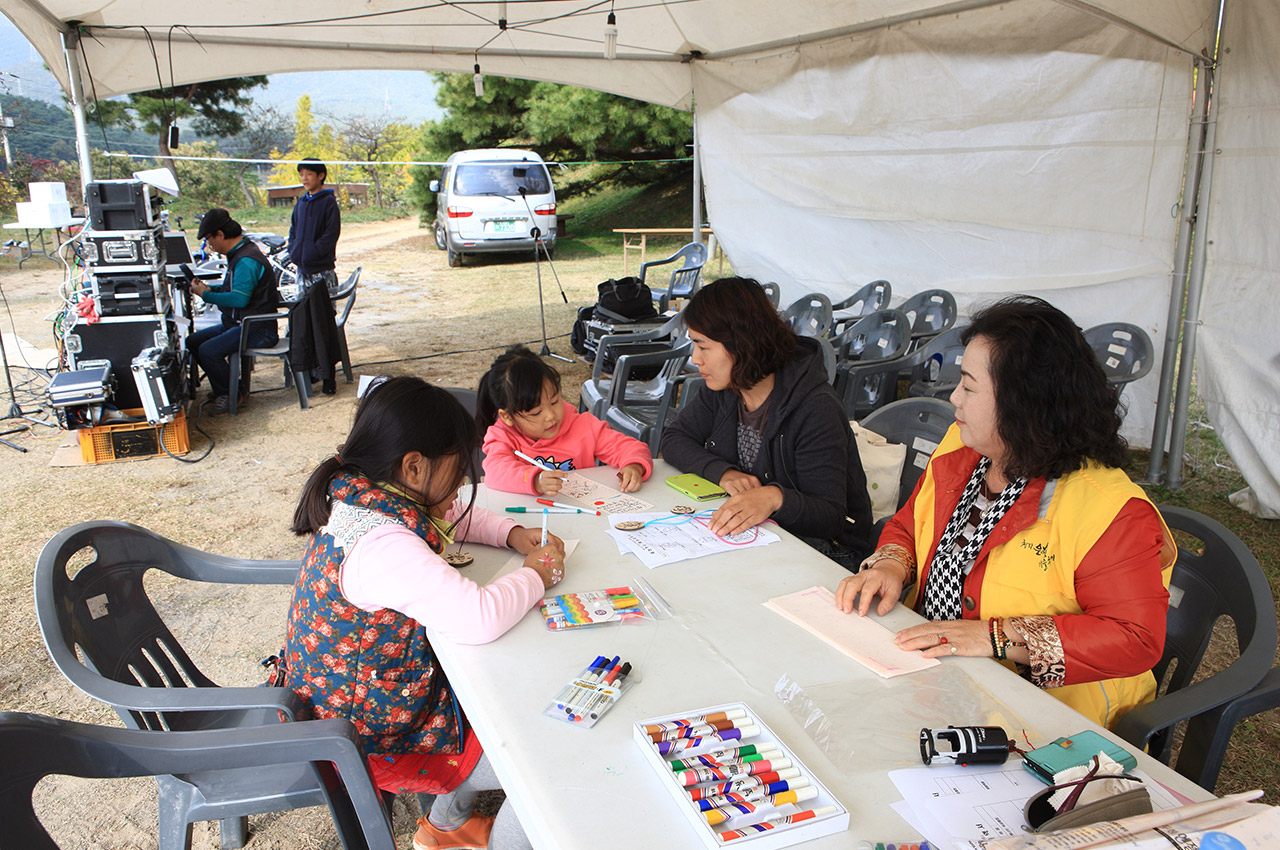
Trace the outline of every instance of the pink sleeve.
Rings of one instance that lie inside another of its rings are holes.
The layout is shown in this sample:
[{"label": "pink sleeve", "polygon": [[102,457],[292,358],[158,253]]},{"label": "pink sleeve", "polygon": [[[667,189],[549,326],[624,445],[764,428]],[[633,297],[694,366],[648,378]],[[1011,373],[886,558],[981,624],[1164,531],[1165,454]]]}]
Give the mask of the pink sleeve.
[{"label": "pink sleeve", "polygon": [[483,450],[485,457],[483,462],[484,482],[487,487],[507,492],[534,494],[539,493],[534,487],[534,478],[539,470],[532,465],[516,457],[513,452],[518,446],[511,440],[512,430],[500,422],[496,422],[487,430],[483,443]]},{"label": "pink sleeve", "polygon": [[485,586],[478,585],[449,565],[407,527],[389,523],[364,534],[345,558],[340,577],[342,593],[351,603],[368,612],[390,607],[460,644],[483,644],[496,639],[517,623],[543,595],[543,582],[533,569],[524,567]]},{"label": "pink sleeve", "polygon": [[[476,506],[455,528],[454,537],[459,540],[484,544],[500,548],[507,548],[507,538],[510,532],[517,524],[515,519],[496,514]],[[467,503],[458,498],[446,514],[445,520],[450,523],[454,523],[466,508]]]},{"label": "pink sleeve", "polygon": [[597,458],[618,469],[631,463],[639,463],[642,467],[644,480],[648,479],[652,471],[652,456],[646,444],[634,438],[613,430],[603,421],[589,413],[580,413],[579,417],[588,419],[594,432],[594,453]]}]

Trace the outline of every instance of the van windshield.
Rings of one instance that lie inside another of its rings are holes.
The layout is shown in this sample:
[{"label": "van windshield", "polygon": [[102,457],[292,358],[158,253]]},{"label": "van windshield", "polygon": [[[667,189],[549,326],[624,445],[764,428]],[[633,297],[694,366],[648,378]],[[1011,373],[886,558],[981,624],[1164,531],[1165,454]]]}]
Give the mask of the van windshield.
[{"label": "van windshield", "polygon": [[464,163],[456,166],[454,181],[454,191],[461,195],[494,195],[517,196],[522,186],[528,194],[547,194],[550,190],[550,180],[544,165],[540,163],[522,162],[507,163]]}]

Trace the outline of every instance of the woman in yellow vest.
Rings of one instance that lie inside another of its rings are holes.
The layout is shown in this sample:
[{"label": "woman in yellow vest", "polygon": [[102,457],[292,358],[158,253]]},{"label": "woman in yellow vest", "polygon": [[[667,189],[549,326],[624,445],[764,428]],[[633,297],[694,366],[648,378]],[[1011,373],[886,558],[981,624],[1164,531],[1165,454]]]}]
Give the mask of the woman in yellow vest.
[{"label": "woman in yellow vest", "polygon": [[951,396],[957,419],[935,452],[909,501],[890,519],[873,554],[837,590],[837,606],[864,616],[878,596],[877,612],[886,614],[909,586],[907,602],[931,621],[897,633],[897,645],[933,657],[988,656],[1015,666],[1021,675],[1101,725],[1110,726],[1126,711],[1153,698],[1156,684],[1150,671],[1164,650],[1169,575],[1177,553],[1171,535],[1153,504],[1120,468],[1127,445],[1119,435],[1122,413],[1116,388],[1109,384],[1082,333],[1068,316],[1041,299],[1018,295],[979,311],[966,331],[961,383]]}]

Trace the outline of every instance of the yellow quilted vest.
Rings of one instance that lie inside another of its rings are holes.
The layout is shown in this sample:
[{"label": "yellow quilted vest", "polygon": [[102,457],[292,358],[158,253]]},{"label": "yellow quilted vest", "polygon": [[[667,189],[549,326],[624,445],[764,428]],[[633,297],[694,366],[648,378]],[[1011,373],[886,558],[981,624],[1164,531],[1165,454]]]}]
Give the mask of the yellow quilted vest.
[{"label": "yellow quilted vest", "polygon": [[[1130,498],[1151,501],[1121,470],[1092,464],[1058,479],[1044,516],[1003,543],[990,549],[975,613],[978,619],[1083,613],[1075,597],[1074,571]],[[1069,685],[1045,691],[1101,725],[1110,727],[1123,713],[1154,698],[1156,682],[1150,671],[1136,676]],[[932,463],[926,470],[916,499],[914,516],[917,556],[925,559],[943,529],[934,527],[935,484]],[[1177,551],[1172,537],[1161,518],[1165,544],[1161,557],[1163,583],[1167,589]],[[933,456],[937,458],[963,447],[957,428],[953,425]],[[913,589],[907,603],[914,606],[919,585]]]}]

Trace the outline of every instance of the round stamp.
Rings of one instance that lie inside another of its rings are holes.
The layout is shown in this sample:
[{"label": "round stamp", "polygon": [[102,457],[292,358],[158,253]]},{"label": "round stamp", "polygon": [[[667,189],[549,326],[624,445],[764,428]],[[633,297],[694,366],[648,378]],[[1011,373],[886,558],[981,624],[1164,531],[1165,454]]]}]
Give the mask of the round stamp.
[{"label": "round stamp", "polygon": [[449,564],[459,568],[468,566],[474,562],[474,557],[469,553],[461,551],[455,551],[453,552],[448,552],[443,555],[443,559]]},{"label": "round stamp", "polygon": [[637,531],[644,527],[644,523],[640,521],[631,520],[633,521],[624,521],[618,522],[615,526],[616,529],[626,531]]},{"label": "round stamp", "polygon": [[696,513],[695,508],[684,505],[675,505],[670,509],[672,514],[681,514],[686,515]]}]

